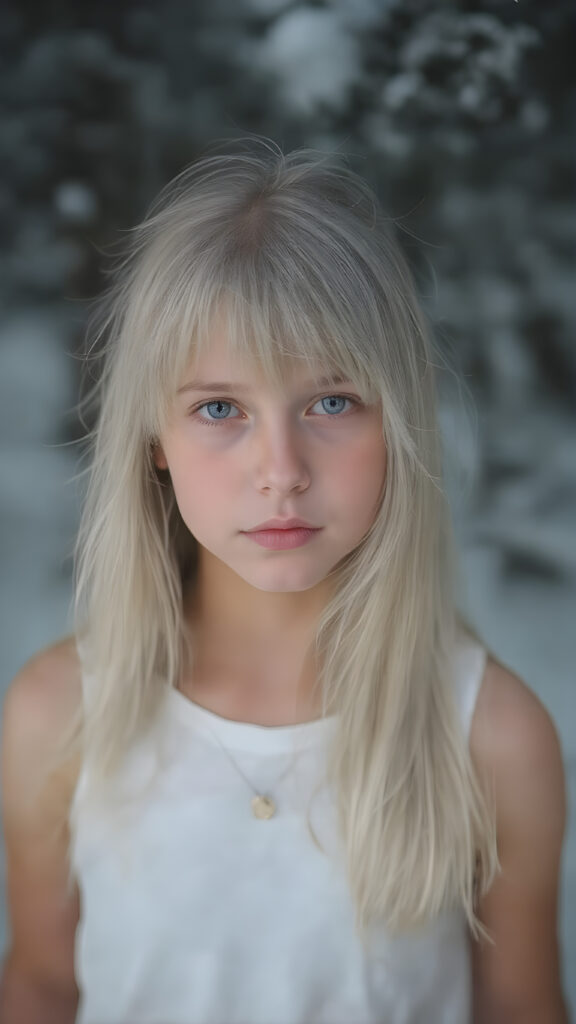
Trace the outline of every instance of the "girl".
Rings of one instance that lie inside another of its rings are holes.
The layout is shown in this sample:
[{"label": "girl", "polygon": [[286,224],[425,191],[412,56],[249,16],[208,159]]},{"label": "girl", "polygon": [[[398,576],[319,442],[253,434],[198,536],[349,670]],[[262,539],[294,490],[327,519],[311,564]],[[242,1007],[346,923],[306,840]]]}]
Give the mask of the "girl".
[{"label": "girl", "polygon": [[457,611],[454,546],[442,480],[433,350],[408,270],[368,184],[333,158],[302,150],[286,155],[266,140],[247,140],[225,153],[206,156],[175,179],[132,233],[107,292],[96,337],[106,339],[100,410],[78,547],[76,635],[33,658],[9,688],[4,711],[4,813],[12,935],[3,973],[3,1024],[468,1024],[563,1024],[567,1019],[561,986],[556,913],[565,809],[561,752],[552,719],[525,683],[493,658]]}]

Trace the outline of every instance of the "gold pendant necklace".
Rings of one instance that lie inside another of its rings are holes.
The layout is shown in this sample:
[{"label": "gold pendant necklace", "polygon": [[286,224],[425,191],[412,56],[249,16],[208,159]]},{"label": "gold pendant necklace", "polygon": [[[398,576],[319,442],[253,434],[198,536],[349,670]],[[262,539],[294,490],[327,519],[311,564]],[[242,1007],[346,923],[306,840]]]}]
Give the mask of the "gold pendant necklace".
[{"label": "gold pendant necklace", "polygon": [[274,815],[276,811],[276,805],[270,796],[263,795],[257,795],[252,799],[251,804],[254,816],[259,819],[268,819]]},{"label": "gold pendant necklace", "polygon": [[[277,806],[274,800],[270,795],[259,793],[252,785],[238,766],[232,756],[222,743],[214,731],[209,727],[210,731],[223,751],[225,752],[233,765],[255,795],[251,801],[252,812],[254,817],[261,820],[266,820],[274,816],[277,810]],[[285,777],[292,768],[294,763],[294,758],[293,761],[277,780],[276,785]]]}]

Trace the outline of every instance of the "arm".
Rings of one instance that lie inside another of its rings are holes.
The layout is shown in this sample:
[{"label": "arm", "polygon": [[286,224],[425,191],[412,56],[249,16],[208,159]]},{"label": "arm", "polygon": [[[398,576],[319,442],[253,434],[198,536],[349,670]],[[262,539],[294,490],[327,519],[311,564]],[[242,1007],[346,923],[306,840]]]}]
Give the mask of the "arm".
[{"label": "arm", "polygon": [[49,778],[47,767],[64,724],[75,710],[80,693],[79,667],[73,643],[66,641],[37,655],[20,671],[10,686],[4,702],[2,728],[2,812],[6,853],[6,891],[10,929],[10,944],[5,957],[0,984],[0,1019],[3,1024],[74,1024],[79,997],[74,974],[74,940],[79,911],[78,893],[69,894],[67,886],[67,811],[77,768],[70,765]]},{"label": "arm", "polygon": [[3,1024],[74,1024],[76,1016],[78,1000],[78,992],[67,989],[60,990],[53,982],[43,983],[33,975],[29,975],[25,964],[20,965],[17,959],[9,956],[4,962],[0,984],[0,1019]]},{"label": "arm", "polygon": [[479,903],[476,912],[496,943],[472,942],[474,1024],[570,1024],[562,990],[557,914],[560,868],[566,816],[565,782],[561,748],[553,720],[538,698],[519,677],[494,660],[489,659],[474,715],[470,740],[471,754],[478,771],[489,786],[494,785],[499,857],[502,870]]}]

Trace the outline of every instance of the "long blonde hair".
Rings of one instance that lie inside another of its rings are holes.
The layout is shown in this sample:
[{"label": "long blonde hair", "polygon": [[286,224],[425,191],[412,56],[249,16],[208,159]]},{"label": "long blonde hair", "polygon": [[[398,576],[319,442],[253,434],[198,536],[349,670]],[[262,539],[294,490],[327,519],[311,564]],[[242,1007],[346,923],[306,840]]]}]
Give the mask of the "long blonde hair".
[{"label": "long blonde hair", "polygon": [[442,476],[442,454],[436,407],[435,352],[410,273],[387,219],[369,185],[335,156],[304,149],[285,154],[271,141],[250,137],[226,143],[227,152],[207,155],[180,173],[160,194],[141,223],[129,232],[96,313],[93,344],[103,343],[104,368],[97,387],[100,415],[92,439],[90,472],[77,546],[76,631],[86,673],[97,681],[75,726],[96,787],[110,783],[130,744],[153,730],[168,688],[176,684],[190,640],[183,623],[183,588],[195,576],[196,542],[182,522],[168,476],[154,467],[150,442],[161,433],[181,371],[206,340],[215,314],[225,310],[233,350],[255,360],[269,380],[278,386],[287,356],[346,375],[367,401],[381,400],[388,468],[379,511],[367,535],[337,569],[337,584],[315,634],[319,668],[318,684],[325,714],[337,714],[338,726],[327,752],[327,772],[337,795],[339,820],[358,932],[381,920],[393,932],[418,927],[445,909],[463,907],[473,935],[490,937],[475,915],[475,882],[486,892],[498,867],[493,807],[475,774],[454,697],[454,648],[460,628],[474,634],[457,610],[456,550]]}]

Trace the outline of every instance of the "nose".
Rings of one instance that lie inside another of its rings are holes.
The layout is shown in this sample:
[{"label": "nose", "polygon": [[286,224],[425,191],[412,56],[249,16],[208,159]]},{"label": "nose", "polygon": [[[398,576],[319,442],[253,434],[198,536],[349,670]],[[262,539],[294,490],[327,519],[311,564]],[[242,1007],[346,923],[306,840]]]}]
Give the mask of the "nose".
[{"label": "nose", "polygon": [[310,478],[310,470],[303,446],[303,439],[298,437],[297,428],[285,422],[266,427],[262,427],[256,439],[255,474],[257,487],[262,490],[272,490],[278,493],[287,493],[297,490],[302,490],[309,486]]}]

